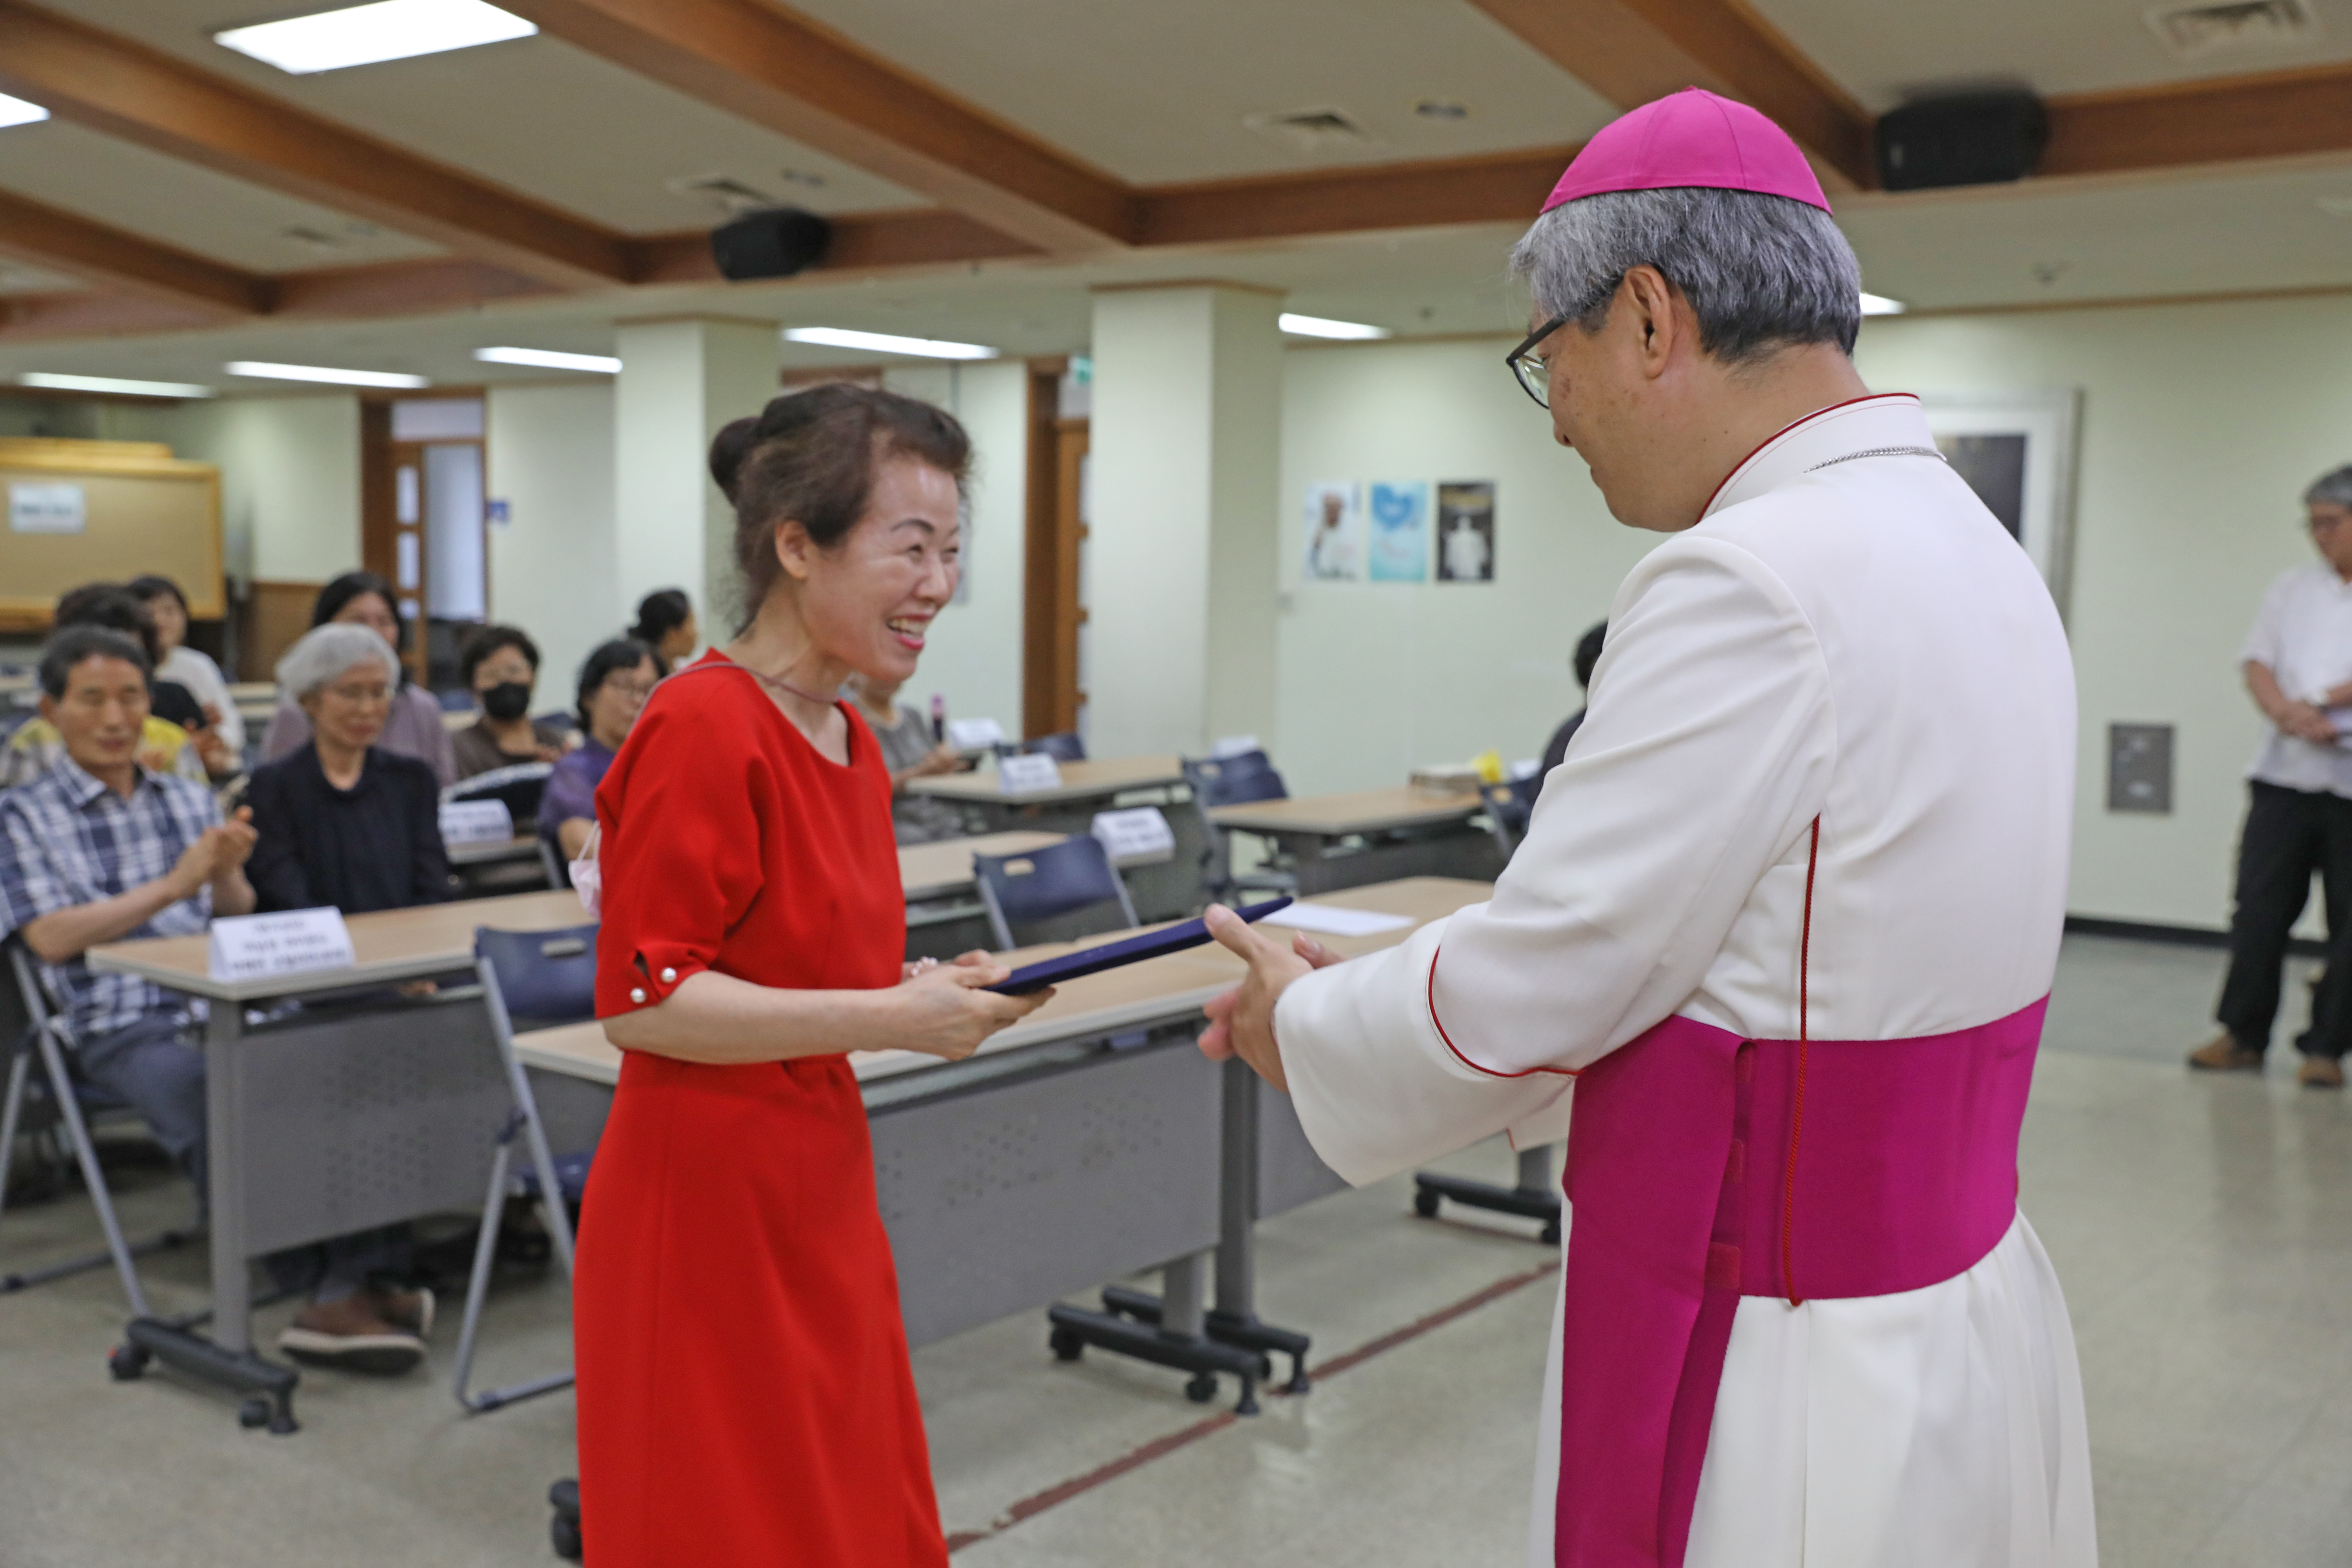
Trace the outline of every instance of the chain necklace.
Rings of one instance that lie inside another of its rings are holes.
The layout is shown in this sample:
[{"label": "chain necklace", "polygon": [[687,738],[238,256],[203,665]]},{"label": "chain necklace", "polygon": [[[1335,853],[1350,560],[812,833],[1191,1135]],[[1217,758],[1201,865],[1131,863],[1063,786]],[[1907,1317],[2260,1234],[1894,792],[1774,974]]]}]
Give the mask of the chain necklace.
[{"label": "chain necklace", "polygon": [[835,706],[835,700],[816,694],[793,683],[767,674],[737,660],[738,665],[762,685],[789,693],[809,702],[828,708]]}]

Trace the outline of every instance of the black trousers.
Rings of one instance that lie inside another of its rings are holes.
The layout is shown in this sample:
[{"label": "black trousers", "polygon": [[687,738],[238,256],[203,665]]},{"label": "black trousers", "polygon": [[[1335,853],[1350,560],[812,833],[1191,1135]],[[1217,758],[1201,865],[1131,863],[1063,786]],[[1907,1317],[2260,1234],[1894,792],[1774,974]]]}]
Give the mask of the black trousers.
[{"label": "black trousers", "polygon": [[2257,781],[2250,784],[2251,802],[2241,841],[2231,940],[2231,962],[2216,1018],[2242,1048],[2266,1050],[2278,1010],[2290,931],[2308,900],[2312,875],[2321,876],[2328,936],[2328,958],[2308,1029],[2295,1042],[2305,1056],[2341,1059],[2352,1045],[2352,801],[2324,792],[2302,792]]}]

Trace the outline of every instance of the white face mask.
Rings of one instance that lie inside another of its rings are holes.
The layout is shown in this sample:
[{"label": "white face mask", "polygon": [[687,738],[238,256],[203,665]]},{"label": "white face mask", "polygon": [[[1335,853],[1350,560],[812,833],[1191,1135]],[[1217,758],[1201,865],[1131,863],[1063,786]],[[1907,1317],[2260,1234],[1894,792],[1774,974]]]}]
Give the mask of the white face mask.
[{"label": "white face mask", "polygon": [[568,863],[572,887],[587,913],[593,916],[600,916],[601,890],[601,868],[597,855],[599,845],[600,826],[592,826],[591,833],[583,847],[580,857]]}]

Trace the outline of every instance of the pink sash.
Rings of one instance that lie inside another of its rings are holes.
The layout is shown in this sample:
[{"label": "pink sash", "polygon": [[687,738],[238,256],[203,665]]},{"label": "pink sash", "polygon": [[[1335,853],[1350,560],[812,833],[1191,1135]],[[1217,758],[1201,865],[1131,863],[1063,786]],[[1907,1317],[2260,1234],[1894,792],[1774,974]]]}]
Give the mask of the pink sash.
[{"label": "pink sash", "polygon": [[1582,1072],[1576,1088],[1565,1184],[1572,1213],[1564,1282],[1562,1411],[1554,1561],[1562,1568],[1680,1568],[1734,1314],[1741,1295],[1793,1300],[1876,1296],[1920,1289],[1962,1274],[1996,1247],[2015,1218],[2017,1143],[2047,999],[1984,1026],[1900,1041],[1749,1041],[1690,1019],[1674,1016]]}]

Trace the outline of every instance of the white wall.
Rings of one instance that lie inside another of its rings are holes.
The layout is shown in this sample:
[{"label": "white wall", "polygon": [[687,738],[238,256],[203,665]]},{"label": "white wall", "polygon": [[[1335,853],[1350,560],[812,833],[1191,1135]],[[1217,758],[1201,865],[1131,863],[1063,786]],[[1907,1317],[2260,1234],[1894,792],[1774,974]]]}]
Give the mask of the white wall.
[{"label": "white wall", "polygon": [[153,438],[170,441],[178,456],[220,467],[226,563],[231,575],[243,579],[320,582],[358,566],[361,559],[360,405],[353,393],[224,400],[185,405],[172,417],[155,419]]},{"label": "white wall", "polygon": [[[2311,558],[2296,498],[2313,477],[2352,458],[2352,300],[2322,299],[1871,321],[1857,363],[1876,390],[2083,389],[2070,622],[2083,715],[2071,910],[2081,914],[2214,928],[2226,924],[2244,768],[2261,729],[2237,674],[2237,650],[2263,589],[2277,573]],[[1491,744],[1509,758],[1531,755],[1576,700],[1568,655],[1648,542],[1609,520],[1578,458],[1550,445],[1546,421],[1502,372],[1503,340],[1293,349],[1286,355],[1279,763],[1300,794],[1396,783],[1414,763],[1463,759]],[[1301,584],[1301,493],[1310,480],[1496,479],[1498,583],[1486,586]],[[2166,816],[2105,811],[2105,730],[2117,721],[2176,725],[2175,811]]]},{"label": "white wall", "polygon": [[[2321,299],[1872,321],[1856,357],[1868,381],[1881,391],[2080,386],[2084,390],[2074,573],[2068,614],[2083,714],[2072,909],[2077,913],[2210,927],[2226,924],[2235,837],[2244,803],[2242,774],[2261,726],[2241,684],[2236,654],[2263,588],[2277,573],[2311,558],[2297,497],[2314,477],[2352,458],[2352,300]],[[2168,816],[2105,811],[2105,735],[2115,721],[2176,725],[2175,811]]]},{"label": "white wall", "polygon": [[609,383],[491,389],[487,397],[488,493],[509,503],[508,521],[489,528],[490,613],[492,619],[520,626],[541,645],[542,663],[533,711],[570,708],[580,667],[596,644],[623,633],[627,620],[616,613],[613,461],[614,390]]},{"label": "white wall", "polygon": [[[1285,354],[1277,734],[1265,737],[1294,795],[1401,784],[1415,764],[1465,760],[1491,746],[1507,761],[1538,756],[1554,727],[1580,703],[1570,660],[1583,630],[1603,617],[1619,582],[1655,539],[1625,528],[1608,515],[1580,458],[1552,443],[1548,421],[1501,365],[1509,340],[1290,348]],[[1424,479],[1437,481],[1493,479],[1496,486],[1496,580],[1492,584],[1303,582],[1305,487],[1313,482]]]},{"label": "white wall", "polygon": [[894,368],[885,374],[888,389],[933,402],[959,417],[972,439],[975,451],[964,552],[968,601],[950,605],[934,622],[918,673],[902,690],[901,700],[927,710],[932,694],[944,695],[950,713],[961,717],[994,717],[1013,737],[1021,733],[1026,462],[1027,371],[1020,361]]}]

